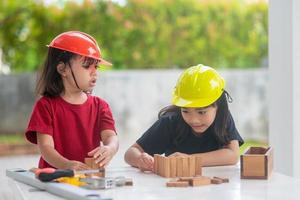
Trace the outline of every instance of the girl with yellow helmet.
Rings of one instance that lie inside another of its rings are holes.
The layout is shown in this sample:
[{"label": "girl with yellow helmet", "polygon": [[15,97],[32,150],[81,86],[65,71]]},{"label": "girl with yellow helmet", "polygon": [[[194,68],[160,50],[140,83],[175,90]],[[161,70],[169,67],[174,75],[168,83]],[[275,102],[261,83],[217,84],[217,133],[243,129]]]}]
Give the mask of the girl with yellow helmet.
[{"label": "girl with yellow helmet", "polygon": [[[107,165],[118,150],[118,140],[115,129],[115,123],[108,103],[104,100],[98,97],[91,95],[90,92],[96,84],[98,76],[97,68],[99,64],[112,65],[103,59],[100,49],[95,39],[91,36],[85,33],[77,31],[70,31],[59,34],[48,46],[48,54],[40,77],[37,86],[37,92],[41,97],[35,104],[25,135],[31,143],[37,144],[41,153],[39,164],[39,168],[53,167],[63,169],[71,169],[80,170],[89,168],[84,162],[85,157],[94,157],[97,164],[101,167]],[[102,141],[103,145],[99,146]]]},{"label": "girl with yellow helmet", "polygon": [[239,156],[239,145],[243,145],[243,140],[236,129],[234,121],[229,111],[228,107],[227,100],[231,101],[231,98],[225,90],[225,81],[213,68],[199,64],[199,65],[188,68],[181,74],[173,91],[172,105],[164,108],[159,113],[159,119],[129,148],[125,154],[125,161],[129,164],[142,170],[152,170],[154,161],[153,154],[164,154],[167,156],[179,156],[183,155],[196,154],[202,156],[202,164],[205,166],[228,165],[237,163]]}]

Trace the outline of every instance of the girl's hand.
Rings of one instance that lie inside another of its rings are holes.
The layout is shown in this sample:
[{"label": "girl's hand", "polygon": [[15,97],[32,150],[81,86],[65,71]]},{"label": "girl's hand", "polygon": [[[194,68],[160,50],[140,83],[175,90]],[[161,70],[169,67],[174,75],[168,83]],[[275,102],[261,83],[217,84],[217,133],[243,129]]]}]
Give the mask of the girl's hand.
[{"label": "girl's hand", "polygon": [[114,154],[113,150],[108,146],[104,145],[99,147],[98,147],[88,153],[88,155],[93,157],[94,159],[95,157],[95,162],[98,163],[99,167],[106,167],[108,165],[112,158]]},{"label": "girl's hand", "polygon": [[73,160],[71,160],[67,163],[67,167],[66,167],[67,169],[78,170],[86,170],[90,168],[85,164],[81,162]]},{"label": "girl's hand", "polygon": [[176,152],[172,154],[167,157],[174,157],[185,156],[189,156],[189,154],[187,154],[179,152]]},{"label": "girl's hand", "polygon": [[154,159],[153,157],[148,154],[144,152],[143,152],[138,159],[138,165],[137,167],[142,171],[153,171]]}]

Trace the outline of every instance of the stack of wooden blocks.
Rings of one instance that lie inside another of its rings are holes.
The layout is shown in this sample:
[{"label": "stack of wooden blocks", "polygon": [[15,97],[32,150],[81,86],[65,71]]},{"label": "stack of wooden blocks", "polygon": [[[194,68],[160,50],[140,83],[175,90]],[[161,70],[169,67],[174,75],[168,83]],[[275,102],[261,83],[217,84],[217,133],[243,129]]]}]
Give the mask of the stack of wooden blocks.
[{"label": "stack of wooden blocks", "polygon": [[191,186],[193,187],[198,186],[202,186],[211,184],[215,184],[228,183],[229,181],[230,180],[226,178],[214,177],[212,178],[204,176],[198,176],[194,177],[181,177],[177,179],[169,181],[166,184],[167,187],[186,187]]},{"label": "stack of wooden blocks", "polygon": [[241,178],[244,179],[268,179],[270,176],[273,169],[273,149],[270,147],[266,148],[262,147],[249,147],[243,155],[242,154],[240,158],[241,168]]},{"label": "stack of wooden blocks", "polygon": [[91,174],[88,175],[92,176],[105,177],[105,169],[103,167],[99,167],[99,165],[95,163],[95,159],[93,158],[88,157],[86,158],[85,159],[85,164],[87,165],[92,169],[99,169],[99,172]]},{"label": "stack of wooden blocks", "polygon": [[202,173],[202,168],[201,157],[197,156],[180,156],[168,157],[162,156],[158,154],[154,154],[154,173],[160,176],[168,178],[183,177],[193,177],[197,175],[201,175]]}]

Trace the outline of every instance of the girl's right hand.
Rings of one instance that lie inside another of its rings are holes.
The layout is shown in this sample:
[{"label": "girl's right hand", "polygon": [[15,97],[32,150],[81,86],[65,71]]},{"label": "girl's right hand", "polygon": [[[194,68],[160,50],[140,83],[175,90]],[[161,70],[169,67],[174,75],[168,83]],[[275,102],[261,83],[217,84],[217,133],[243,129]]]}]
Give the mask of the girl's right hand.
[{"label": "girl's right hand", "polygon": [[172,154],[167,157],[175,157],[186,156],[190,156],[187,154],[179,152],[176,152]]},{"label": "girl's right hand", "polygon": [[138,165],[137,167],[142,171],[153,171],[154,159],[152,156],[144,152],[142,153],[141,154],[138,159]]},{"label": "girl's right hand", "polygon": [[67,165],[67,169],[78,170],[86,170],[90,169],[89,166],[88,166],[85,164],[81,162],[74,160],[70,160]]}]

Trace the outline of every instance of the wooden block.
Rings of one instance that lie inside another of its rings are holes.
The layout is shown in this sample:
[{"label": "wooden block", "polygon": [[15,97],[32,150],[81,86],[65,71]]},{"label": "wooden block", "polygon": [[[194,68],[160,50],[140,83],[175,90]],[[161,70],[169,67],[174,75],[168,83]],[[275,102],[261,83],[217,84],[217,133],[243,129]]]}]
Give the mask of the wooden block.
[{"label": "wooden block", "polygon": [[160,155],[157,155],[157,175],[161,176],[160,175],[161,168],[160,170],[161,167],[160,164]]},{"label": "wooden block", "polygon": [[95,163],[94,158],[88,157],[84,159],[84,161],[86,165],[87,165],[92,169],[99,169],[100,171],[96,173],[88,174],[86,175],[89,176],[94,176],[101,177],[105,177],[105,169],[103,167],[99,167],[99,165]]},{"label": "wooden block", "polygon": [[195,174],[198,175],[202,175],[202,158],[199,156],[195,156]]},{"label": "wooden block", "polygon": [[214,184],[219,184],[223,183],[222,179],[217,178],[213,178],[212,180],[211,178],[211,183]]},{"label": "wooden block", "polygon": [[188,187],[189,185],[189,183],[185,181],[170,181],[166,183],[166,186],[169,187]]},{"label": "wooden block", "polygon": [[176,157],[174,156],[170,157],[169,156],[170,162],[170,177],[175,178],[173,177],[177,177],[177,164]]},{"label": "wooden block", "polygon": [[192,186],[192,182],[194,177],[179,177],[177,181],[181,181],[188,182],[190,186]]},{"label": "wooden block", "polygon": [[176,156],[177,170],[177,177],[179,177],[183,176],[183,158],[179,156],[177,158]]},{"label": "wooden block", "polygon": [[[181,181],[188,182],[190,186],[196,186],[207,185],[211,183],[211,179],[208,177],[202,176],[199,176],[195,177],[181,177],[176,181]],[[222,180],[220,180],[221,182],[222,184]]]},{"label": "wooden block", "polygon": [[165,177],[166,176],[165,171],[165,158],[166,157],[162,156],[160,158],[160,163],[159,164],[161,168],[161,172],[160,172],[162,177]]},{"label": "wooden block", "polygon": [[130,178],[126,178],[125,181],[125,186],[133,186],[133,180]]},{"label": "wooden block", "polygon": [[195,176],[196,174],[195,169],[197,168],[195,167],[196,163],[195,156],[189,156],[189,175],[187,176]]},{"label": "wooden block", "polygon": [[158,174],[158,158],[159,154],[154,154],[154,173],[157,174]]},{"label": "wooden block", "polygon": [[99,165],[95,163],[95,159],[90,157],[86,157],[88,158],[85,158],[85,164],[87,164],[90,168],[94,169],[98,169],[102,167],[99,167]]},{"label": "wooden block", "polygon": [[197,177],[180,177],[176,180],[181,181],[190,181],[194,179],[195,178]]},{"label": "wooden block", "polygon": [[197,176],[199,177],[194,177],[191,182],[191,185],[194,186],[200,186],[207,185],[211,184],[211,179],[209,177],[201,176]]},{"label": "wooden block", "polygon": [[229,181],[229,179],[228,178],[218,177],[214,176],[213,179],[218,179],[222,180],[223,183],[228,183]]},{"label": "wooden block", "polygon": [[158,174],[159,176],[163,176],[164,172],[163,160],[163,156],[159,155],[158,156]]},{"label": "wooden block", "polygon": [[164,174],[165,176],[163,177],[169,178],[170,176],[170,159],[168,157],[164,157]]},{"label": "wooden block", "polygon": [[249,147],[245,153],[240,157],[241,169],[241,178],[244,179],[268,179],[273,169],[273,149],[270,147],[266,148],[260,147]]},{"label": "wooden block", "polygon": [[183,172],[182,176],[189,176],[189,156],[184,156],[183,158],[182,156],[182,160]]},{"label": "wooden block", "polygon": [[84,160],[85,164],[89,166],[91,169],[92,167],[93,158],[85,158]]}]

